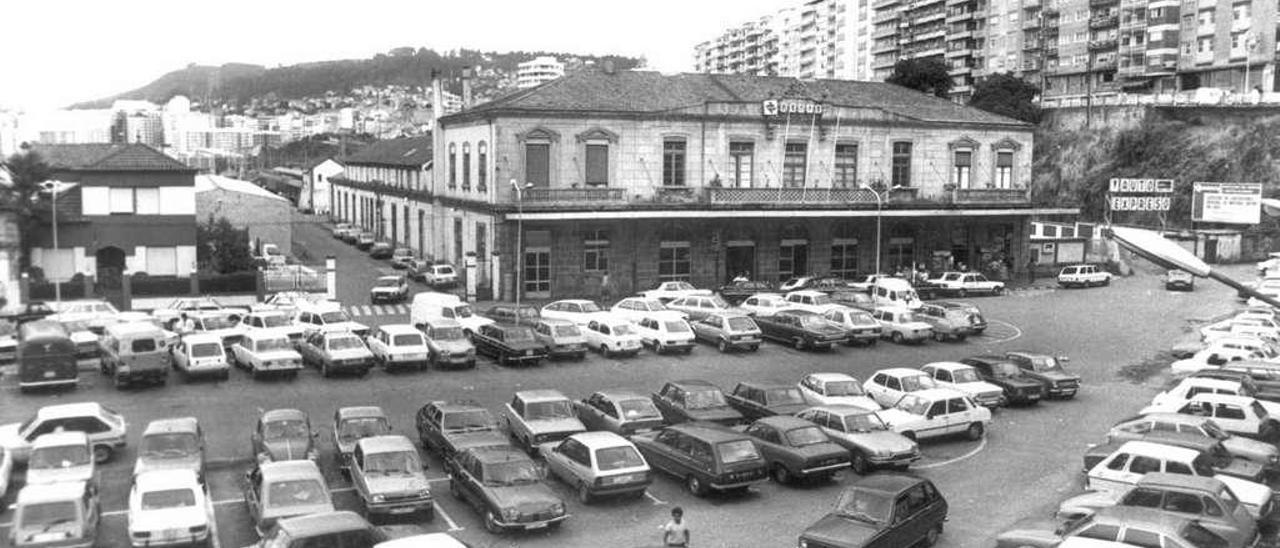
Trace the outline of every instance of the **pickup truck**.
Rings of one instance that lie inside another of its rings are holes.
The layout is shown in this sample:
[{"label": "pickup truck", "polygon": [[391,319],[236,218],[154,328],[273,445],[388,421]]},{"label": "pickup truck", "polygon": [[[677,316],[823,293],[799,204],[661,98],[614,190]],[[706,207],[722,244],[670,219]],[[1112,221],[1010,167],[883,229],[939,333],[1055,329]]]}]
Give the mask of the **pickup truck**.
[{"label": "pickup truck", "polygon": [[586,431],[585,427],[576,415],[572,401],[558,390],[523,390],[515,393],[511,402],[504,405],[504,416],[509,434],[519,445],[532,454],[536,451],[536,446],[562,440],[573,434]]},{"label": "pickup truck", "polygon": [[491,356],[501,365],[523,364],[536,365],[548,356],[547,347],[535,338],[530,326],[520,325],[488,324],[480,326],[472,335],[472,341],[478,353]]},{"label": "pickup truck", "polygon": [[832,345],[844,342],[848,337],[848,333],[842,328],[825,319],[821,315],[810,311],[789,309],[778,312],[772,316],[754,318],[764,338],[791,344],[797,349],[829,349]]}]

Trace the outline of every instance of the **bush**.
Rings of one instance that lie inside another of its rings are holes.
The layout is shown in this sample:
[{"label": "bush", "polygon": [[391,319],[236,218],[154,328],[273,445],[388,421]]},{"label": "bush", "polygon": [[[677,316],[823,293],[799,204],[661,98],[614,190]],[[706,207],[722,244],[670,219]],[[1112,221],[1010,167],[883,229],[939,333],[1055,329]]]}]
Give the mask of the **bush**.
[{"label": "bush", "polygon": [[135,274],[131,280],[131,291],[134,296],[169,296],[186,295],[190,293],[190,280],[186,278],[181,278],[169,276],[152,276]]},{"label": "bush", "polygon": [[257,271],[243,271],[222,274],[212,273],[198,273],[200,293],[205,294],[233,294],[256,293],[257,287]]}]

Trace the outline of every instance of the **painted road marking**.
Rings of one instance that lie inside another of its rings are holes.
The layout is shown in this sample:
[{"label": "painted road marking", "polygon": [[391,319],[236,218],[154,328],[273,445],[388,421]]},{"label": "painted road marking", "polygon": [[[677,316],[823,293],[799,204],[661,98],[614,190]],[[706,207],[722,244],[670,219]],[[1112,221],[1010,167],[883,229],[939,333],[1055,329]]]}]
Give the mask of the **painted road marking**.
[{"label": "painted road marking", "polygon": [[211,499],[206,498],[206,507],[207,515],[210,526],[209,536],[210,542],[210,548],[221,548],[221,543],[219,537],[219,533],[217,524],[216,513]]},{"label": "painted road marking", "polygon": [[409,315],[410,310],[408,306],[404,304],[397,304],[393,305],[354,305],[346,307],[347,313],[353,317],[378,316]]},{"label": "painted road marking", "polygon": [[119,510],[113,511],[101,512],[101,517],[113,517],[123,515],[127,515],[129,510],[125,509],[126,510]]},{"label": "painted road marking", "polygon": [[330,493],[339,493],[355,491],[355,487],[340,487],[336,488],[330,488]]},{"label": "painted road marking", "polygon": [[243,504],[246,500],[242,498],[238,498],[236,499],[229,499],[218,501],[214,501],[212,504],[216,506],[220,505]]},{"label": "painted road marking", "polygon": [[449,527],[448,531],[451,532],[462,531],[464,528],[458,526],[456,522],[451,517],[439,504],[433,502],[433,506],[436,514],[443,518],[448,523]]},{"label": "painted road marking", "polygon": [[654,505],[663,505],[667,504],[666,502],[653,496],[647,489],[644,493],[645,496],[651,500],[652,500]]},{"label": "painted road marking", "polygon": [[1004,338],[982,342],[998,344],[1009,342],[1020,338],[1023,334],[1022,330],[1013,324],[1012,323],[992,319],[994,320],[988,320],[989,323],[997,323],[1008,327],[1013,330],[1013,334]]},{"label": "painted road marking", "polygon": [[940,462],[921,465],[912,465],[911,469],[928,469],[941,467],[965,460],[979,453],[986,447],[988,438],[984,435],[981,440],[979,446],[967,453],[957,457]]}]

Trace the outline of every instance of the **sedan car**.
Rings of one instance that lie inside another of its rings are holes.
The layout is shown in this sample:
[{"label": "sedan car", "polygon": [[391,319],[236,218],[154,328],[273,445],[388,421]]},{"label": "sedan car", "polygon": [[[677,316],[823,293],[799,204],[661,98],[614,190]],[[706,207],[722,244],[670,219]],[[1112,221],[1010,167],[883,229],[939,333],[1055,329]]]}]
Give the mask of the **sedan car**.
[{"label": "sedan car", "polygon": [[612,432],[585,432],[573,435],[557,444],[540,446],[540,452],[550,473],[557,477],[576,492],[579,502],[587,504],[599,497],[620,495],[632,498],[642,498],[652,480],[649,465],[630,441]]},{"label": "sedan car", "polygon": [[880,322],[882,329],[881,334],[882,338],[886,338],[898,344],[909,343],[920,343],[932,336],[932,326],[915,318],[914,311],[903,307],[886,307],[882,306],[875,309],[872,313],[873,317]]},{"label": "sedan car", "polygon": [[875,308],[875,301],[866,291],[850,290],[831,292],[831,299],[835,303],[869,312]]},{"label": "sedan car", "polygon": [[332,435],[335,446],[335,453],[340,467],[346,470],[349,466],[349,460],[357,442],[364,438],[391,434],[391,426],[385,413],[380,407],[374,406],[339,407],[334,413],[332,425]]},{"label": "sedan car", "polygon": [[692,284],[682,281],[661,282],[657,288],[645,291],[640,294],[647,299],[655,299],[666,302],[679,298],[689,296],[709,296],[713,293],[709,290],[695,288]]},{"label": "sedan car", "polygon": [[864,384],[864,388],[867,395],[874,399],[876,403],[885,408],[889,408],[896,404],[905,394],[931,388],[937,388],[937,384],[928,373],[915,369],[898,367],[885,369],[875,372]]},{"label": "sedan car", "polygon": [[251,453],[256,456],[259,463],[276,461],[299,460],[305,459],[314,461],[319,456],[315,443],[316,434],[311,428],[309,417],[302,411],[295,409],[275,409],[263,412],[257,423],[251,437]]},{"label": "sedan car", "polygon": [[1280,465],[1280,450],[1273,444],[1233,434],[1221,428],[1213,419],[1208,417],[1174,413],[1153,413],[1120,420],[1109,430],[1107,438],[1109,443],[1140,440],[1153,433],[1166,432],[1198,436],[1217,441],[1233,456],[1252,461],[1273,469]]},{"label": "sedan car", "polygon": [[182,418],[160,419],[151,421],[143,432],[133,470],[133,476],[152,471],[181,469],[193,471],[203,484],[206,463],[204,434],[195,416]]},{"label": "sedan car", "polygon": [[662,415],[650,398],[638,393],[619,391],[602,391],[591,394],[588,398],[572,403],[578,418],[589,431],[607,431],[627,437],[656,430],[665,425]]},{"label": "sedan car", "polygon": [[409,287],[407,278],[402,275],[390,275],[388,276],[381,276],[376,279],[373,286],[370,290],[370,302],[373,304],[403,302],[408,299],[409,293]]},{"label": "sedan car", "polygon": [[714,345],[723,353],[733,349],[744,349],[752,352],[757,351],[761,341],[761,332],[757,324],[752,318],[739,314],[710,314],[702,319],[691,323],[691,327],[694,333],[695,340],[706,342]]},{"label": "sedan car", "polygon": [[491,534],[500,534],[508,531],[558,528],[568,516],[564,502],[547,486],[537,465],[529,456],[510,446],[492,446],[466,449],[455,455],[450,466],[450,491],[455,498],[466,503],[481,514],[485,529]]},{"label": "sedan car", "polygon": [[740,424],[743,420],[742,414],[728,404],[722,391],[712,383],[701,380],[683,380],[669,382],[657,393],[651,394],[651,399],[669,424],[676,424],[686,422],[707,421],[729,426]]},{"label": "sedan car", "polygon": [[1068,372],[1064,366],[1068,359],[1064,356],[1055,356],[1038,353],[1022,351],[1014,351],[1005,353],[1005,358],[1012,362],[1025,372],[1027,376],[1039,380],[1045,387],[1046,397],[1068,399],[1074,398],[1079,388],[1081,380],[1080,376]]},{"label": "sedan car", "polygon": [[842,306],[832,309],[822,314],[823,318],[845,329],[847,333],[846,345],[873,345],[881,338],[882,326],[868,311]]},{"label": "sedan car", "polygon": [[1029,518],[1018,522],[1010,529],[996,536],[996,548],[1049,548],[1069,545],[1080,548],[1102,546],[1134,546],[1121,540],[1144,542],[1146,546],[1209,546],[1227,548],[1243,548],[1248,545],[1239,542],[1231,543],[1192,518],[1157,508],[1124,506],[1104,508],[1085,518],[1065,523],[1041,518]]},{"label": "sedan car", "polygon": [[353,372],[361,376],[366,375],[373,366],[374,358],[372,353],[358,335],[350,332],[328,332],[319,331],[308,334],[298,345],[298,351],[302,358],[303,363],[316,367],[324,377],[329,377],[338,372]]},{"label": "sedan car", "polygon": [[1034,404],[1040,401],[1044,396],[1044,385],[1038,380],[1025,374],[1023,370],[1001,356],[975,356],[963,359],[960,363],[972,366],[982,380],[1000,387],[1004,393],[1005,400],[1012,404]]},{"label": "sedan car", "polygon": [[287,333],[278,329],[255,330],[255,331],[246,335],[232,345],[228,353],[232,364],[249,372],[255,379],[268,374],[285,376],[292,378],[303,368],[304,358],[290,343]]},{"label": "sedan car", "polygon": [[877,412],[881,419],[895,431],[913,440],[962,434],[973,442],[983,437],[991,418],[991,410],[976,404],[964,393],[948,388],[934,388],[906,394],[893,407]]},{"label": "sedan car", "polygon": [[875,400],[868,396],[862,384],[854,377],[841,373],[811,373],[802,378],[797,385],[805,400],[817,405],[851,405],[870,410],[877,410],[882,408]]},{"label": "sedan car", "polygon": [[456,453],[469,447],[502,446],[508,444],[506,435],[501,431],[496,420],[487,409],[474,402],[464,401],[431,401],[420,408],[415,415],[415,424],[420,443],[424,448],[435,452],[448,467]]},{"label": "sedan car", "polygon": [[825,319],[818,313],[802,310],[787,309],[780,311],[769,317],[757,317],[756,322],[765,338],[778,342],[791,345],[798,350],[805,349],[829,349],[834,345],[846,341],[849,335],[843,328]]},{"label": "sedan car", "polygon": [[387,242],[374,242],[368,249],[369,257],[375,259],[389,259],[393,256],[394,250],[393,246]]},{"label": "sedan car", "polygon": [[687,318],[687,314],[667,308],[661,300],[655,298],[639,297],[629,297],[621,300],[612,307],[609,311],[616,317],[622,318],[633,323],[637,323],[642,319],[648,317],[655,318],[683,320]]},{"label": "sedan car", "polygon": [[783,295],[771,293],[763,293],[755,295],[749,297],[740,302],[738,306],[747,314],[753,317],[769,317],[779,311],[791,308],[791,303],[787,301]]},{"label": "sedan car", "polygon": [[994,384],[987,382],[980,377],[975,368],[969,365],[955,362],[934,362],[921,367],[922,371],[931,376],[937,385],[958,390],[968,395],[978,404],[990,408],[1003,407],[1007,402],[1002,388]]},{"label": "sedan car", "polygon": [[489,307],[479,313],[479,315],[499,323],[518,323],[526,325],[534,325],[540,318],[540,313],[537,307],[526,305],[522,305],[517,308],[515,305],[500,304]]},{"label": "sedan car", "polygon": [[264,536],[277,521],[288,517],[334,511],[332,496],[317,465],[309,461],[264,462],[246,472],[244,496],[250,518],[260,536]]},{"label": "sedan car", "polygon": [[541,309],[540,313],[542,318],[560,319],[572,321],[581,326],[586,326],[591,320],[599,320],[607,318],[609,314],[593,301],[576,299],[552,302]]},{"label": "sedan car", "polygon": [[859,475],[865,475],[874,470],[888,468],[904,469],[922,457],[916,442],[892,430],[874,411],[851,405],[828,405],[807,409],[797,414],[798,418],[808,421],[823,429],[831,439],[849,452],[852,469]]},{"label": "sedan car", "polygon": [[408,324],[384,324],[373,329],[365,339],[374,358],[385,370],[404,369],[425,370],[431,361],[431,352],[423,332]]},{"label": "sedan car", "polygon": [[773,479],[780,484],[789,484],[799,480],[814,479],[830,479],[849,464],[849,452],[833,441],[822,429],[811,422],[790,416],[773,416],[760,419],[746,428],[745,433],[752,437],[768,465]]},{"label": "sedan car", "polygon": [[1092,515],[1102,508],[1113,507],[1134,507],[1157,508],[1196,519],[1201,525],[1225,538],[1231,538],[1241,545],[1248,545],[1258,534],[1258,523],[1226,484],[1216,478],[1170,473],[1152,472],[1143,476],[1133,488],[1122,493],[1090,491],[1061,502],[1057,516],[1064,519],[1077,520]]},{"label": "sedan car", "polygon": [[947,501],[930,480],[902,474],[877,474],[860,479],[841,494],[833,510],[803,531],[800,536],[798,545],[802,548],[812,546],[862,548],[893,548],[913,546],[934,546],[942,533],[949,509]]},{"label": "sedan car", "polygon": [[744,301],[751,296],[762,293],[768,293],[776,291],[776,287],[771,282],[764,281],[740,280],[728,283],[717,288],[716,293],[732,304],[739,305]]},{"label": "sedan car", "polygon": [[175,469],[151,471],[134,476],[128,501],[128,532],[131,543],[134,547],[189,545],[202,545],[208,542],[211,534],[211,514],[206,497],[206,490],[192,471]]},{"label": "sedan car", "polygon": [[690,321],[697,321],[711,314],[738,311],[726,301],[718,296],[688,296],[677,298],[667,303],[667,308],[685,313]]}]

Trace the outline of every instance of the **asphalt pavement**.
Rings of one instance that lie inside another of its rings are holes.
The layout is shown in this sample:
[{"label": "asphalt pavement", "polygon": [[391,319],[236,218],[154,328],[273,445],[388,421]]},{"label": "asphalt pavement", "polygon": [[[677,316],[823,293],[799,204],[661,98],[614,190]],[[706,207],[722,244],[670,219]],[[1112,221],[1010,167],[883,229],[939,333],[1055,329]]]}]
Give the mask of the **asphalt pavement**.
[{"label": "asphalt pavement", "polygon": [[[391,374],[378,370],[363,378],[323,378],[309,369],[293,381],[254,381],[239,370],[226,382],[172,382],[164,388],[118,391],[94,372],[85,374],[77,390],[55,395],[20,395],[11,374],[0,378],[0,424],[24,419],[41,405],[97,400],[126,415],[133,444],[149,420],[188,415],[199,417],[208,437],[211,494],[218,520],[218,548],[245,546],[256,540],[241,495],[243,475],[251,463],[249,433],[259,412],[273,407],[297,407],[309,413],[315,429],[321,430],[322,464],[341,508],[360,509],[348,482],[336,472],[330,421],[337,406],[377,404],[387,410],[396,431],[414,438],[413,414],[425,402],[438,399],[472,399],[488,407],[496,415],[517,389],[556,388],[577,399],[600,389],[630,389],[648,394],[668,380],[701,377],[728,390],[743,380],[793,382],[813,371],[841,371],[865,380],[876,369],[958,359],[974,354],[1026,349],[1067,355],[1084,381],[1077,399],[996,411],[984,441],[948,440],[921,444],[926,458],[914,469],[935,482],[950,502],[951,512],[940,547],[991,547],[995,534],[1027,515],[1048,515],[1061,499],[1081,489],[1081,456],[1089,443],[1096,443],[1112,423],[1145,405],[1157,388],[1120,379],[1117,370],[1163,350],[1182,335],[1188,321],[1225,312],[1234,305],[1231,290],[1205,282],[1192,293],[1166,293],[1157,277],[1149,275],[1119,279],[1110,287],[1080,290],[1035,289],[999,297],[968,299],[981,307],[993,325],[988,334],[961,342],[899,346],[885,342],[869,348],[839,348],[826,352],[804,352],[768,343],[756,354],[723,354],[701,345],[690,355],[660,356],[646,351],[632,359],[606,359],[594,354],[584,361],[550,362],[531,368],[503,368],[483,358],[476,370]],[[674,479],[658,476],[645,499],[582,504],[559,481],[549,480],[573,515],[559,531],[499,536],[486,534],[476,512],[449,496],[440,461],[427,457],[438,513],[432,523],[404,523],[405,530],[449,531],[475,546],[655,546],[671,506],[682,505],[696,546],[794,546],[798,534],[831,507],[842,488],[857,478],[847,471],[834,481],[793,487],[765,483],[740,496],[692,497]],[[330,237],[322,226],[304,222],[297,224],[294,237],[314,256],[335,255],[339,260],[339,298],[350,305],[367,305],[367,289],[386,264]],[[128,546],[125,531],[128,474],[134,458],[132,445],[102,469],[104,523],[98,547]],[[407,321],[407,308],[392,306],[356,319],[372,325]],[[6,528],[13,512],[0,512],[0,528]],[[13,501],[12,489],[1,509]]]}]

